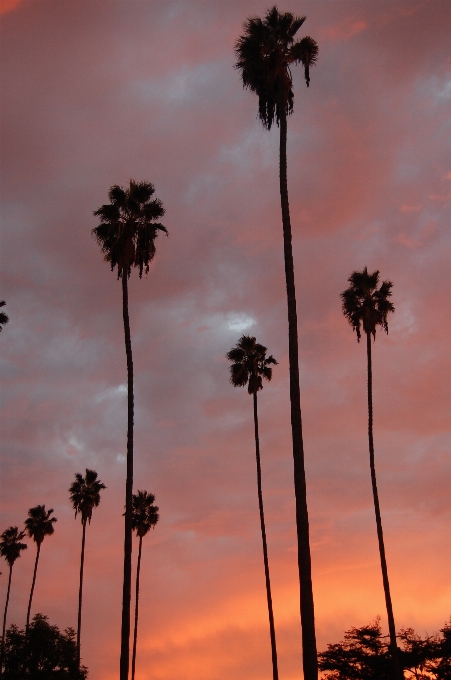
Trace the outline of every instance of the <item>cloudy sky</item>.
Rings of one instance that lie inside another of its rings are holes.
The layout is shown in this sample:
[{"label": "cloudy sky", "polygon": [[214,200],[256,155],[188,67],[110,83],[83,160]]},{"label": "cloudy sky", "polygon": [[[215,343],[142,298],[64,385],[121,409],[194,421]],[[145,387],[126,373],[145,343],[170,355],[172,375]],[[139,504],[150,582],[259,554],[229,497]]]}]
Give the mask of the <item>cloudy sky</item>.
[{"label": "cloudy sky", "polygon": [[[82,655],[93,680],[112,680],[118,677],[126,436],[126,369],[121,310],[121,288],[89,232],[97,224],[92,212],[107,201],[108,187],[134,179],[151,181],[165,207],[168,236],[157,237],[157,254],[147,278],[132,274],[130,285],[131,326],[135,366],[136,440],[135,488],[155,493],[162,520],[144,541],[137,680],[270,680],[271,664],[257,500],[251,400],[245,390],[230,386],[225,354],[245,332],[256,336],[280,362],[259,398],[264,496],[281,678],[302,678],[288,390],[287,329],[278,179],[278,130],[265,131],[258,120],[256,96],[242,88],[232,49],[247,16],[263,14],[268,4],[259,0],[5,0],[2,5],[2,297],[11,320],[0,335],[2,359],[2,529],[23,523],[29,507],[44,503],[58,518],[55,534],[43,543],[33,606],[61,628],[76,625],[81,524],[74,517],[67,494],[75,473],[93,467],[107,486],[87,534]],[[308,15],[300,35],[310,34],[319,43],[319,59],[307,90],[301,68],[293,68],[295,109],[289,121],[288,165],[298,303],[302,398],[318,646],[341,640],[344,630],[381,617],[387,631],[367,454],[365,349],[342,316],[339,295],[352,271],[366,266],[393,281],[395,312],[389,320],[389,335],[378,333],[373,353],[376,462],[396,625],[430,633],[439,629],[450,616],[450,334],[451,92],[450,3],[446,0],[308,0],[285,0],[279,9]],[[14,568],[8,622],[24,626],[35,551],[31,543]]]}]

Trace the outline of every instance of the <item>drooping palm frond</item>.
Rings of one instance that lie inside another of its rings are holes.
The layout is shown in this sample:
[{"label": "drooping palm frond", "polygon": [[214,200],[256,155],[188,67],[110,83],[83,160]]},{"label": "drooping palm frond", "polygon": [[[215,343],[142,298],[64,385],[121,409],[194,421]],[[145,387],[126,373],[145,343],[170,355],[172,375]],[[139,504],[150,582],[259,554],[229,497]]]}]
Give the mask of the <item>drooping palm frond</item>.
[{"label": "drooping palm frond", "polygon": [[25,535],[25,531],[19,531],[18,527],[11,526],[0,535],[0,556],[4,557],[10,568],[19,557],[22,551],[28,548],[27,544],[21,542]]},{"label": "drooping palm frond", "polygon": [[75,473],[75,480],[71,485],[69,489],[70,497],[75,513],[75,518],[80,512],[82,522],[91,522],[93,508],[98,506],[100,502],[100,491],[107,487],[98,479],[98,472],[86,468],[86,473],[84,477],[79,473]]},{"label": "drooping palm frond", "polygon": [[350,287],[341,293],[343,313],[356,333],[360,342],[362,326],[364,332],[370,334],[375,338],[376,334],[376,326],[381,326],[388,334],[388,324],[387,317],[390,312],[394,312],[394,306],[389,299],[391,296],[392,282],[385,280],[378,289],[379,279],[379,270],[369,274],[366,266],[362,272],[353,272],[348,280]]},{"label": "drooping palm frond", "polygon": [[304,73],[307,86],[310,82],[310,67],[317,61],[318,47],[316,42],[308,36],[295,43],[295,35],[307,17],[296,17],[291,12],[282,13],[274,6],[266,12],[265,18],[253,17],[248,18],[244,25],[244,33],[235,43],[236,68],[240,70],[244,87],[256,93],[259,99],[259,117],[264,126],[269,130],[275,120],[278,125],[283,109],[288,116],[293,110],[294,94],[292,88],[291,64],[301,63],[304,67]]},{"label": "drooping palm frond", "polygon": [[275,365],[278,363],[273,356],[266,357],[267,348],[256,342],[256,338],[243,335],[238,342],[236,346],[229,351],[226,356],[231,363],[230,368],[230,381],[233,386],[244,386],[248,385],[248,390],[249,394],[253,394],[264,388],[263,387],[262,379],[270,381],[272,377],[272,371],[271,364]]},{"label": "drooping palm frond", "polygon": [[[7,314],[1,310],[0,315],[0,333],[1,331],[3,326],[9,322],[9,318]],[[5,306],[6,302],[3,300],[4,301],[0,301],[0,308]]]},{"label": "drooping palm frond", "polygon": [[164,215],[165,211],[161,201],[153,197],[155,192],[154,186],[150,183],[130,180],[129,187],[123,188],[117,185],[112,186],[109,192],[110,204],[105,204],[95,211],[94,215],[100,217],[101,223],[93,229],[92,233],[101,247],[106,261],[110,262],[112,271],[117,266],[118,278],[122,277],[124,271],[129,278],[132,267],[137,267],[141,278],[143,272],[148,273],[150,264],[155,254],[155,239],[159,231],[167,233],[167,229],[160,223],[156,221]]},{"label": "drooping palm frond", "polygon": [[132,503],[132,525],[134,529],[139,537],[144,537],[152,527],[156,525],[159,519],[159,507],[153,505],[155,501],[155,496],[147,491],[138,491],[137,494],[133,494]]},{"label": "drooping palm frond", "polygon": [[39,505],[32,508],[28,511],[28,517],[25,521],[25,529],[28,536],[34,540],[37,544],[39,546],[46,536],[51,536],[54,532],[54,523],[58,520],[54,517],[50,517],[54,509],[45,510],[45,505]]}]

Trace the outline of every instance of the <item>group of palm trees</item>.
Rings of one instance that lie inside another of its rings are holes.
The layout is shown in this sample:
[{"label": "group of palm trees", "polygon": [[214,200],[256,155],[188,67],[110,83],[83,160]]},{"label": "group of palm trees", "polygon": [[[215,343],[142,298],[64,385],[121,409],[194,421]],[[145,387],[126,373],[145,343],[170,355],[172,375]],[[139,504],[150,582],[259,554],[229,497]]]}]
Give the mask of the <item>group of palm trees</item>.
[{"label": "group of palm trees", "polygon": [[[25,648],[27,643],[33,597],[41,548],[44,538],[54,533],[54,524],[58,521],[53,515],[54,509],[46,510],[45,505],[39,505],[29,509],[23,532],[16,526],[11,526],[0,535],[0,554],[6,561],[9,567],[9,574],[6,601],[4,610],[0,658],[0,675],[2,674],[5,643],[6,621],[9,602],[13,567],[23,550],[27,549],[27,544],[22,542],[26,535],[34,541],[37,547],[32,582],[27,611],[25,633]],[[100,492],[107,487],[98,478],[97,472],[87,468],[85,474],[75,473],[75,480],[69,488],[69,496],[76,516],[80,515],[82,527],[82,537],[79,584],[78,612],[76,642],[77,668],[80,668],[83,579],[84,571],[86,530],[87,524],[91,523],[93,509],[98,507],[100,502]],[[138,491],[132,498],[132,527],[139,539],[138,560],[137,564],[133,655],[132,662],[132,680],[134,680],[135,673],[138,621],[139,584],[141,563],[142,539],[159,520],[159,508],[154,505],[155,496],[147,491]],[[25,649],[24,668],[26,673],[26,649]]]},{"label": "group of palm trees", "polygon": [[[241,74],[243,86],[258,95],[258,117],[268,131],[276,122],[280,132],[279,156],[281,212],[287,299],[288,327],[289,380],[296,517],[304,680],[318,680],[318,669],[304,455],[300,395],[296,297],[287,178],[287,118],[293,111],[294,97],[291,67],[302,63],[307,88],[310,83],[310,69],[316,62],[319,50],[316,42],[308,36],[297,41],[296,35],[306,18],[280,12],[275,5],[262,18],[252,17],[245,22],[243,35],[235,43],[236,68]],[[155,254],[155,238],[167,229],[159,221],[165,212],[161,201],[155,197],[155,188],[150,182],[130,180],[127,187],[111,186],[108,202],[93,213],[101,221],[92,232],[112,270],[116,270],[122,289],[122,305],[127,371],[127,441],[120,669],[120,680],[128,680],[130,653],[132,567],[132,531],[136,529],[139,540],[132,667],[132,679],[135,668],[141,539],[158,518],[157,508],[153,507],[154,496],[145,492],[133,493],[134,390],[133,363],[129,315],[128,280],[133,269],[137,268],[140,279],[146,273]],[[354,272],[349,279],[350,286],[342,295],[343,312],[360,338],[362,326],[367,340],[368,372],[368,427],[371,474],[384,588],[388,614],[394,679],[402,677],[397,655],[396,637],[389,588],[374,464],[372,400],[371,341],[379,324],[387,331],[387,316],[394,308],[390,301],[392,283],[386,281],[378,288],[379,272],[369,274],[366,268],[360,272]],[[270,381],[275,358],[266,356],[267,349],[248,336],[243,336],[229,353],[231,382],[236,386],[246,386],[253,397],[258,493],[270,629],[274,680],[278,679],[276,643],[262,495],[257,403],[257,394],[262,388],[264,379]],[[81,514],[82,528],[77,645],[79,659],[84,555],[86,524],[90,522],[92,509],[98,505],[100,490],[104,488],[94,471],[87,471],[84,478],[79,474],[71,488],[71,498],[76,512]],[[34,509],[46,523],[47,533],[33,534],[38,550],[27,618],[28,623],[40,546],[45,535],[53,533],[53,519],[43,506]],[[15,528],[15,555],[20,555],[22,533]],[[91,490],[84,505],[80,499],[89,485]],[[141,524],[136,518],[138,504],[143,513]],[[30,513],[30,528],[35,520]]]}]

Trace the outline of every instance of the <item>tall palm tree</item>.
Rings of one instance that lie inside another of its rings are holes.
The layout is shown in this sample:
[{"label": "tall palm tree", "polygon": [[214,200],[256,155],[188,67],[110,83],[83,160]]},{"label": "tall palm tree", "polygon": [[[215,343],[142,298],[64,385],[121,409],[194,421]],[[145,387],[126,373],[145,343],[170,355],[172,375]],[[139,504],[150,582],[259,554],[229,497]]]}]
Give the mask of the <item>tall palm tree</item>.
[{"label": "tall palm tree", "polygon": [[124,562],[121,637],[120,680],[127,680],[129,667],[130,611],[131,589],[132,522],[133,463],[133,423],[134,413],[133,364],[128,305],[128,281],[132,267],[137,268],[141,279],[143,271],[148,274],[150,264],[155,254],[155,239],[159,231],[167,232],[166,228],[156,221],[164,215],[164,209],[160,199],[153,198],[155,190],[151,183],[130,180],[129,186],[125,188],[115,185],[110,188],[109,195],[110,203],[102,206],[93,213],[101,219],[101,223],[91,231],[105,255],[105,260],[110,263],[112,271],[117,267],[118,278],[122,280],[122,302],[127,368],[128,392],[127,457],[125,514]]},{"label": "tall palm tree", "polygon": [[79,589],[78,612],[77,635],[77,666],[80,667],[80,647],[81,625],[82,600],[83,582],[85,543],[86,527],[87,523],[91,524],[92,510],[100,504],[100,491],[107,487],[98,479],[98,472],[86,468],[85,476],[79,473],[75,473],[75,480],[71,485],[69,489],[70,497],[75,513],[75,519],[80,512],[82,527],[82,542],[80,566]]},{"label": "tall palm tree", "polygon": [[0,555],[4,557],[9,566],[9,574],[6,601],[3,619],[2,638],[0,656],[0,676],[2,672],[2,668],[4,652],[4,645],[6,626],[6,620],[10,594],[12,571],[14,563],[20,556],[22,551],[26,549],[27,545],[21,542],[25,535],[25,532],[19,531],[18,527],[11,526],[0,535]]},{"label": "tall palm tree", "polygon": [[[0,332],[5,324],[9,322],[9,318],[8,316],[5,312],[1,311],[0,312]],[[0,308],[5,306],[5,301],[0,301]]]},{"label": "tall palm tree", "polygon": [[42,543],[45,537],[54,534],[54,523],[58,520],[54,517],[51,517],[53,509],[46,510],[44,505],[39,505],[32,508],[28,512],[28,517],[25,521],[25,530],[29,537],[33,539],[37,546],[37,550],[34,568],[32,584],[27,611],[26,628],[26,636],[28,632],[31,608],[36,579],[37,570]]},{"label": "tall palm tree", "polygon": [[297,17],[290,13],[280,13],[275,6],[266,12],[265,18],[251,17],[244,23],[244,32],[235,45],[236,62],[235,67],[240,70],[244,87],[256,93],[259,100],[258,115],[264,127],[269,130],[276,121],[280,131],[280,188],[288,314],[289,358],[291,415],[298,552],[298,563],[300,583],[300,611],[302,627],[303,653],[304,680],[316,680],[318,676],[317,657],[308,519],[300,397],[297,318],[291,227],[287,183],[287,118],[293,111],[294,94],[292,88],[291,65],[302,63],[307,87],[310,81],[310,68],[317,60],[318,46],[312,38],[306,37],[295,42],[295,36],[307,17]]},{"label": "tall palm tree", "polygon": [[271,591],[265,524],[262,491],[257,401],[257,392],[263,389],[263,378],[269,382],[272,377],[272,371],[271,364],[278,364],[273,356],[266,357],[267,348],[256,342],[256,338],[243,335],[238,342],[236,346],[227,353],[227,359],[231,362],[230,369],[230,381],[233,386],[248,387],[248,393],[253,396],[253,407],[257,473],[258,498],[262,539],[266,587],[272,656],[273,680],[278,680],[278,671],[276,641]]},{"label": "tall palm tree", "polygon": [[147,491],[138,491],[137,494],[133,494],[132,501],[133,506],[132,517],[132,525],[139,539],[139,545],[136,578],[135,609],[134,632],[132,662],[131,680],[134,680],[135,675],[137,640],[138,620],[139,590],[139,586],[142,546],[142,539],[148,533],[150,529],[156,525],[159,519],[158,506],[154,506],[155,496]]},{"label": "tall palm tree", "polygon": [[394,306],[390,300],[393,283],[387,280],[383,282],[379,288],[379,270],[369,274],[366,266],[362,272],[353,272],[348,280],[350,285],[341,295],[343,313],[356,333],[358,342],[361,338],[361,327],[366,335],[367,357],[368,430],[370,465],[373,496],[383,583],[388,620],[390,639],[390,646],[393,663],[394,676],[396,680],[403,677],[398,654],[396,640],[396,632],[389,583],[376,478],[374,453],[373,432],[372,368],[371,335],[375,341],[377,326],[381,326],[388,334],[387,315],[394,311]]}]

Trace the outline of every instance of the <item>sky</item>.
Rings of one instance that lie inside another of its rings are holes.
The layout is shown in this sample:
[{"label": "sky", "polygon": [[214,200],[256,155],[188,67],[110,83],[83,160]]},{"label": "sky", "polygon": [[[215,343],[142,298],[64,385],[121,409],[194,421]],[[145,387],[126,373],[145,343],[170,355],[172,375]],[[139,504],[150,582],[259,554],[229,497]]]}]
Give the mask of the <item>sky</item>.
[{"label": "sky", "polygon": [[[126,367],[121,310],[121,286],[89,232],[98,224],[92,212],[107,201],[109,186],[135,180],[151,181],[166,210],[163,222],[170,234],[157,236],[157,252],[147,277],[130,279],[130,313],[135,372],[135,488],[155,493],[161,521],[143,541],[137,680],[271,680],[272,670],[257,496],[251,399],[246,390],[229,385],[226,355],[243,333],[255,336],[279,362],[259,398],[263,485],[280,675],[285,680],[302,679],[288,375],[287,321],[278,176],[278,128],[266,131],[257,119],[257,97],[243,88],[234,64],[234,46],[247,16],[263,15],[269,4],[257,0],[5,0],[1,15],[2,157],[1,296],[10,320],[1,333],[1,531],[12,525],[22,526],[29,508],[40,503],[55,510],[55,532],[42,546],[32,612],[41,612],[61,628],[76,627],[81,525],[69,502],[68,489],[76,473],[94,468],[106,486],[87,532],[81,656],[93,680],[117,679],[119,661],[126,439]],[[300,67],[293,67],[294,111],[288,122],[288,172],[299,324],[301,391],[318,649],[341,639],[345,630],[380,618],[387,632],[368,460],[365,343],[360,343],[341,313],[340,296],[352,271],[367,268],[392,281],[395,312],[389,318],[389,333],[377,332],[373,353],[376,469],[396,627],[431,633],[440,629],[451,614],[450,372],[451,50],[449,39],[451,4],[445,0],[285,0],[278,8],[308,17],[298,35],[311,35],[320,45],[308,90]],[[8,622],[24,627],[36,547],[31,543],[14,566]],[[3,564],[0,603],[3,608],[7,568]]]}]

